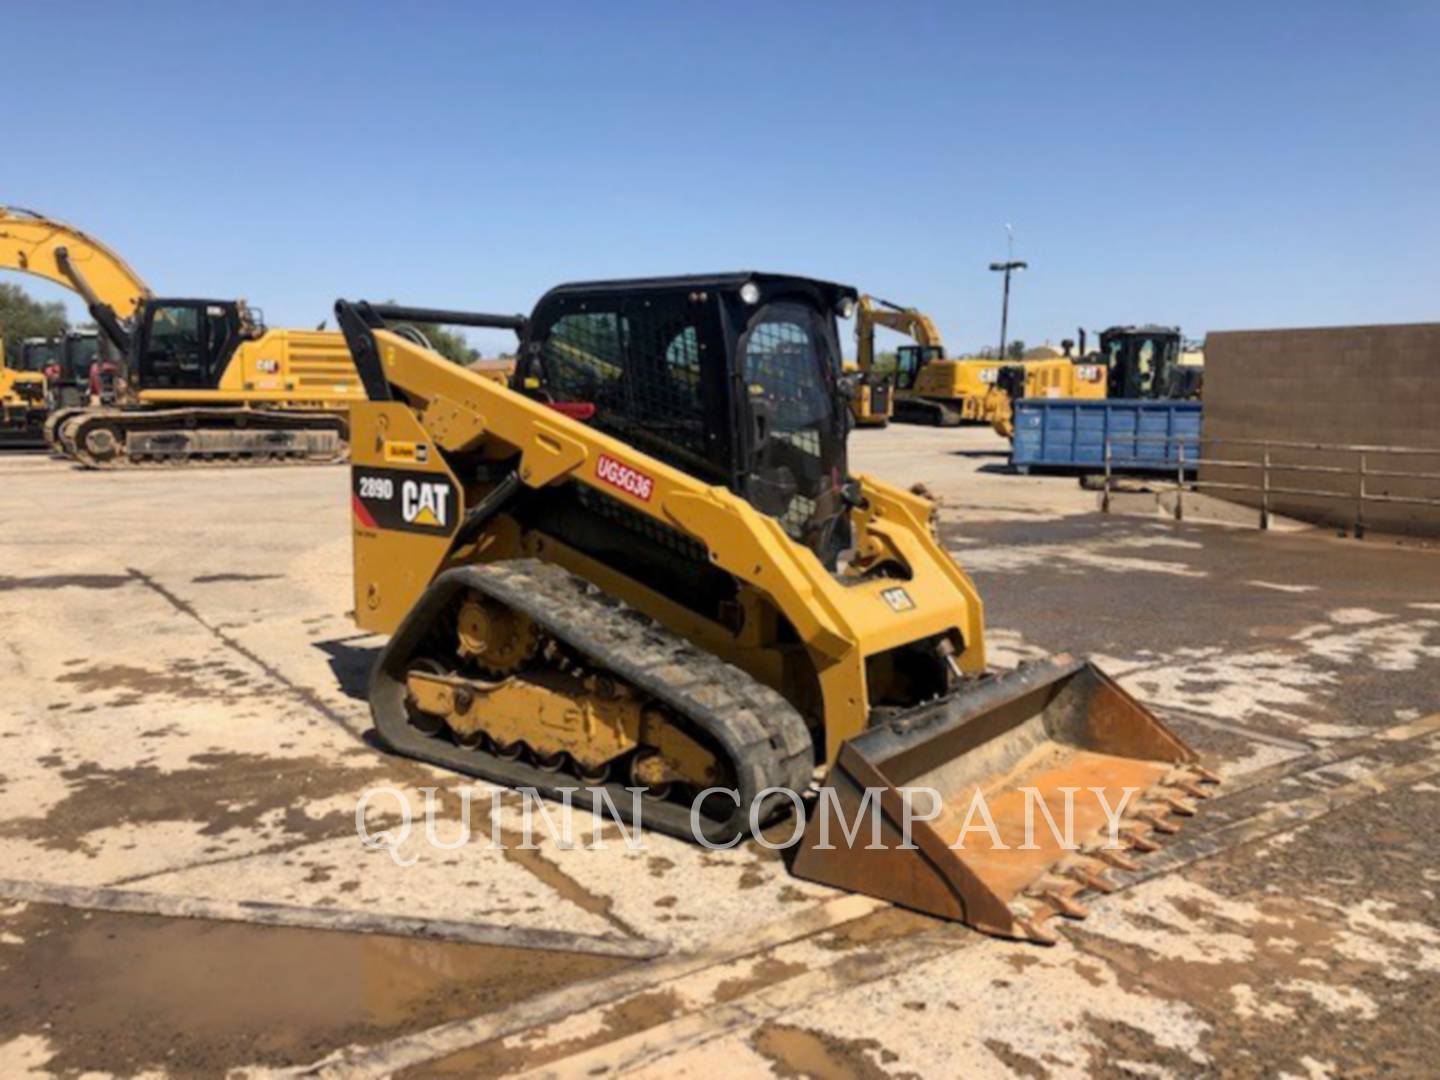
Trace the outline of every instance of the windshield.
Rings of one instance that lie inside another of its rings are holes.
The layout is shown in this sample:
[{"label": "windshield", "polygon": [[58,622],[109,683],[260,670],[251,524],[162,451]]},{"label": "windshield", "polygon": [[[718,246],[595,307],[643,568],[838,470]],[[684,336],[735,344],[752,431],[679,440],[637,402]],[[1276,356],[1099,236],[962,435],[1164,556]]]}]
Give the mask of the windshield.
[{"label": "windshield", "polygon": [[86,378],[91,368],[98,357],[99,349],[99,342],[97,337],[76,337],[70,339],[69,343],[71,364],[76,378]]},{"label": "windshield", "polygon": [[751,467],[746,483],[745,497],[758,509],[779,519],[789,535],[828,558],[844,506],[839,494],[845,479],[845,417],[840,409],[835,379],[839,364],[832,324],[810,305],[780,302],[768,305],[755,316],[740,343],[739,359],[744,377],[754,436]]},{"label": "windshield", "polygon": [[21,368],[33,372],[42,372],[48,365],[58,363],[60,358],[60,351],[57,343],[52,341],[28,341],[22,345]]},{"label": "windshield", "polygon": [[1167,397],[1171,394],[1178,354],[1178,336],[1169,333],[1131,334],[1115,334],[1102,344],[1109,372],[1110,396],[1117,397],[1155,399]]}]

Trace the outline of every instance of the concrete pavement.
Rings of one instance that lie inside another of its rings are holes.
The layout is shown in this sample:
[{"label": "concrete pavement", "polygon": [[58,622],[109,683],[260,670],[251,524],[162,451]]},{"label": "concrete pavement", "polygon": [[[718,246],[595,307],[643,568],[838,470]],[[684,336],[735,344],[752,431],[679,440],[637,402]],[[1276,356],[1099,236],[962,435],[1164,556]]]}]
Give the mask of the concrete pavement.
[{"label": "concrete pavement", "polygon": [[[1440,813],[1440,553],[1384,543],[1095,514],[1095,496],[1065,478],[1006,475],[1002,444],[986,430],[857,432],[853,468],[902,483],[923,482],[943,500],[942,532],[985,596],[995,663],[1066,650],[1091,653],[1196,746],[1228,782],[1157,873],[1102,901],[1052,949],[1005,943],[787,877],[778,856],[755,845],[718,853],[651,835],[633,852],[608,828],[598,849],[583,821],[574,847],[436,849],[415,835],[395,853],[364,848],[355,835],[356,800],[370,788],[392,791],[372,806],[372,825],[395,828],[438,787],[442,841],[458,840],[458,777],[382,754],[368,743],[363,680],[380,642],[351,627],[347,481],[343,468],[84,473],[38,457],[0,457],[0,874],[12,887],[0,917],[0,1070],[208,1073],[317,1064],[339,1075],[579,1073],[794,1075],[1353,1074],[1365,1068],[1419,1071],[1440,1052],[1427,1018],[1440,995],[1440,860],[1430,839]],[[499,827],[508,839],[523,830],[523,806],[503,793]],[[485,936],[494,928],[529,938],[520,950]]]}]

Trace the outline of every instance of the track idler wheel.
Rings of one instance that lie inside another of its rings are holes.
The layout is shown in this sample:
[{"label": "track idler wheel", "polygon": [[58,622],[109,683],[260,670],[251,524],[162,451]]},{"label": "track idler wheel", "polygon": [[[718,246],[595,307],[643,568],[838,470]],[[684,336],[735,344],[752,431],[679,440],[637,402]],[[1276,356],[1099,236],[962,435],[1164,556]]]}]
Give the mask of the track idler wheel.
[{"label": "track idler wheel", "polygon": [[94,426],[84,433],[83,448],[85,454],[96,462],[108,462],[120,456],[123,446],[122,440],[117,430],[109,424]]}]

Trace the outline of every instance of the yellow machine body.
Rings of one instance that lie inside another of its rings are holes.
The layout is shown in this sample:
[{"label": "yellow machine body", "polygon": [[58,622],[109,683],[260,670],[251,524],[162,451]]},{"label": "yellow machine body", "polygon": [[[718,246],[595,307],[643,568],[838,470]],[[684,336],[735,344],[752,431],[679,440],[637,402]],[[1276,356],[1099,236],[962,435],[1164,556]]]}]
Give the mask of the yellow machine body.
[{"label": "yellow machine body", "polygon": [[[1113,888],[1106,871],[1134,867],[1126,852],[1151,850],[1205,792],[1194,752],[1093,665],[1064,658],[1000,676],[987,672],[983,604],[970,578],[938,539],[934,504],[867,475],[847,478],[838,514],[845,523],[843,554],[786,527],[784,511],[764,512],[749,498],[640,448],[676,428],[674,411],[642,409],[607,420],[597,408],[645,398],[651,375],[686,393],[742,356],[747,407],[765,423],[754,461],[766,460],[786,402],[804,412],[827,400],[794,380],[763,381],[804,349],[799,338],[775,330],[833,316],[823,306],[847,295],[841,285],[768,275],[583,283],[551,291],[529,320],[513,319],[525,356],[583,366],[585,400],[556,394],[565,382],[546,367],[521,372],[511,387],[451,363],[386,323],[414,310],[341,303],[336,308],[368,397],[352,409],[353,612],[361,629],[392,635],[371,676],[370,703],[380,739],[397,752],[499,782],[585,796],[609,782],[614,764],[629,760],[630,779],[665,810],[663,830],[687,836],[713,783],[760,797],[788,788],[811,807],[792,872],[1023,940],[1051,941],[1046,919],[1084,915],[1080,894]],[[1098,786],[1115,796],[1116,840],[1107,847],[1096,804],[1080,806],[1075,844],[1022,847],[1032,789],[1048,814],[1062,815],[1069,793]],[[729,338],[712,339],[713,370],[680,362],[702,352],[678,316],[602,334],[610,310],[648,312],[652,301],[666,312],[718,304]],[[849,822],[869,804],[888,845],[827,839],[824,810],[833,803]],[[685,569],[678,589],[661,589],[647,562],[625,559],[629,547],[663,542]],[[977,796],[993,805],[996,847],[955,848]],[[732,817],[710,818],[706,833],[726,846],[766,823],[737,825]],[[698,793],[689,817],[666,802],[678,786]],[[591,333],[593,359],[573,335],[554,347],[564,325]],[[718,576],[726,588],[712,616],[701,594]],[[600,373],[607,348],[636,365]],[[562,787],[549,776],[568,769],[590,787]],[[818,359],[815,378],[833,381],[839,362]],[[828,769],[818,791],[805,794],[816,766]],[[927,812],[910,804],[922,787],[934,802]],[[638,354],[615,343],[649,341]],[[722,394],[739,379],[709,381]]]},{"label": "yellow machine body", "polygon": [[0,336],[0,444],[25,444],[39,439],[47,410],[45,398],[46,392],[45,377],[40,373],[10,369],[6,363],[4,338]]},{"label": "yellow machine body", "polygon": [[168,407],[199,404],[264,406],[291,409],[332,409],[346,407],[365,396],[342,336],[338,332],[285,329],[268,329],[259,337],[239,343],[214,389],[140,389],[134,396],[139,402]]},{"label": "yellow machine body", "polygon": [[[866,658],[935,635],[954,634],[961,669],[976,675],[985,669],[983,606],[972,582],[934,537],[931,502],[868,477],[859,477],[870,509],[857,513],[857,575],[873,559],[899,559],[912,574],[903,584],[884,576],[857,585],[832,575],[809,550],[794,543],[777,522],[724,488],[713,487],[520,393],[456,366],[396,334],[378,331],[387,376],[406,388],[411,403],[361,402],[352,409],[352,467],[405,468],[463,493],[462,507],[474,507],[486,492],[451,472],[445,455],[476,451],[498,460],[519,453],[521,478],[530,488],[574,482],[594,488],[709,545],[709,559],[741,581],[740,602],[747,613],[740,631],[706,620],[542,533],[524,531],[501,518],[475,548],[450,551],[455,520],[429,534],[381,528],[356,515],[354,526],[355,613],[361,629],[391,634],[438,573],[456,564],[532,557],[551,561],[575,573],[790,697],[802,697],[812,672],[823,696],[826,742],[832,757],[843,740],[865,729],[869,709]],[[600,461],[616,462],[653,482],[645,499],[605,483],[596,471]],[[805,665],[789,664],[775,637],[781,616],[795,627],[807,653]]]}]

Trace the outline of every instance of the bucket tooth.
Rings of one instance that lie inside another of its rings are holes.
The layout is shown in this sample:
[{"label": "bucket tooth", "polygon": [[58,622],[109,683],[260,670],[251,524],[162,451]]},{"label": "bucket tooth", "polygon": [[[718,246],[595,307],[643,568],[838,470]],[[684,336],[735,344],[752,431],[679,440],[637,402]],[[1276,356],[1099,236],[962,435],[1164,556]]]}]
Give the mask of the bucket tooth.
[{"label": "bucket tooth", "polygon": [[1161,801],[1174,813],[1180,816],[1189,817],[1196,815],[1196,807],[1192,804],[1173,796],[1162,796]]},{"label": "bucket tooth", "polygon": [[1169,835],[1179,832],[1179,826],[1165,818],[1162,811],[1155,809],[1145,809],[1136,813],[1135,817],[1140,821],[1150,825],[1155,832]]},{"label": "bucket tooth", "polygon": [[1120,834],[1130,847],[1143,853],[1158,851],[1159,845],[1149,838],[1147,834],[1138,829],[1129,829]]},{"label": "bucket tooth", "polygon": [[1088,917],[1090,913],[1088,908],[1074,899],[1057,890],[1051,889],[1040,894],[1040,898],[1044,900],[1054,908],[1060,915],[1073,920],[1082,920]]},{"label": "bucket tooth", "polygon": [[1077,864],[1066,871],[1068,876],[1082,885],[1099,893],[1106,894],[1112,893],[1117,890],[1118,885],[1104,877],[1103,874],[1082,865]]},{"label": "bucket tooth", "polygon": [[1058,944],[1059,937],[1052,933],[1034,916],[1016,920],[1016,926],[1025,939],[1041,945],[1052,946]]},{"label": "bucket tooth", "polygon": [[1102,861],[1117,869],[1129,872],[1134,872],[1140,870],[1140,864],[1116,849],[1110,848],[1103,848],[1093,851],[1093,857]]},{"label": "bucket tooth", "polygon": [[1196,765],[1173,769],[1161,782],[1160,786],[1177,790],[1196,799],[1206,799],[1214,796],[1213,787],[1220,782],[1212,774]]}]

